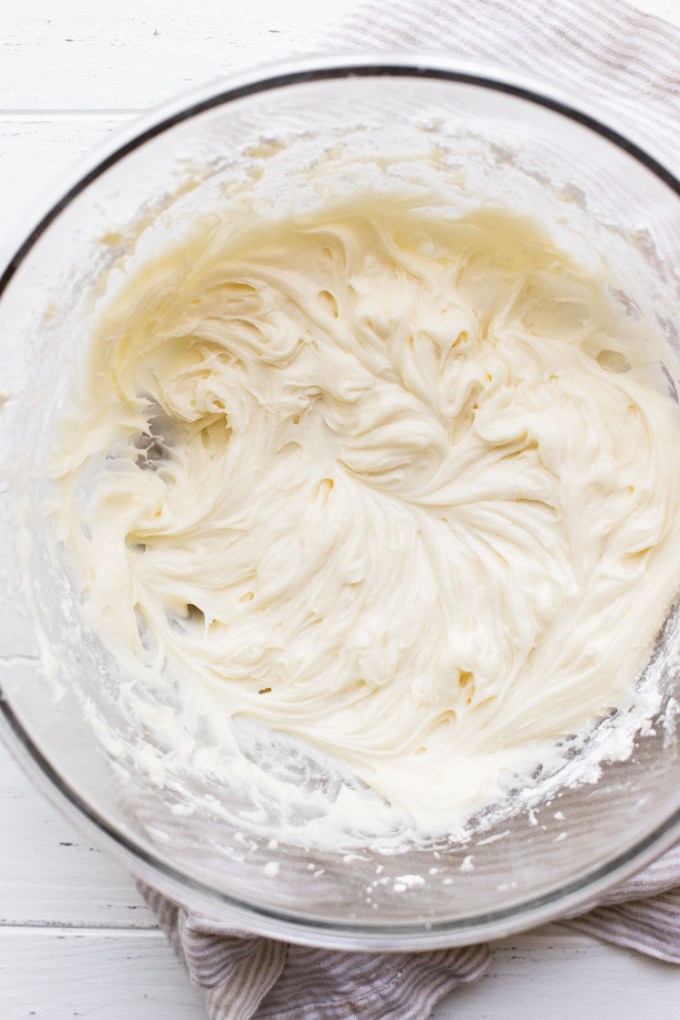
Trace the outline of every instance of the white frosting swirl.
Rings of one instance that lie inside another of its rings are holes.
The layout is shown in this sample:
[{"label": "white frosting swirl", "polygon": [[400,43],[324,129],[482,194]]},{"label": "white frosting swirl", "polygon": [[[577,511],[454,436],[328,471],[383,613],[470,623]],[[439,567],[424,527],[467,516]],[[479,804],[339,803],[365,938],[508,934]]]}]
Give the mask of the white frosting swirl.
[{"label": "white frosting swirl", "polygon": [[235,239],[226,224],[205,226],[137,271],[109,303],[91,343],[85,375],[75,386],[76,411],[60,433],[57,473],[63,490],[62,527],[87,598],[87,617],[119,655],[176,670],[224,693],[225,711],[254,718],[339,759],[419,826],[437,832],[493,797],[508,772],[544,761],[549,747],[567,735],[587,732],[607,712],[631,702],[635,680],[676,588],[679,554],[680,432],[677,408],[657,384],[647,325],[627,319],[600,277],[576,264],[532,223],[488,209],[457,219],[406,195],[322,211]]}]

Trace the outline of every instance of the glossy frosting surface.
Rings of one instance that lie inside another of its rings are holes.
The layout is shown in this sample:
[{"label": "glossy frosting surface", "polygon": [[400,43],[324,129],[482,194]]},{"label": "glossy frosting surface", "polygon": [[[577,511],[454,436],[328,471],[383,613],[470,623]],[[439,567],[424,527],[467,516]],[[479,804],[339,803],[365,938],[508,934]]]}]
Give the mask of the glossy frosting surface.
[{"label": "glossy frosting surface", "polygon": [[215,219],[137,268],[107,304],[73,388],[74,403],[59,431],[55,471],[62,492],[58,522],[85,596],[87,618],[116,654],[149,670],[179,672],[200,690],[219,691],[222,710],[291,736],[344,764],[421,830],[441,831],[492,799],[511,775],[545,763],[550,748],[631,702],[635,681],[676,589],[680,547],[680,427],[677,407],[662,389],[645,325],[626,316],[606,287],[607,273],[578,265],[532,222],[484,209],[457,219],[405,196],[358,201],[235,236]]}]

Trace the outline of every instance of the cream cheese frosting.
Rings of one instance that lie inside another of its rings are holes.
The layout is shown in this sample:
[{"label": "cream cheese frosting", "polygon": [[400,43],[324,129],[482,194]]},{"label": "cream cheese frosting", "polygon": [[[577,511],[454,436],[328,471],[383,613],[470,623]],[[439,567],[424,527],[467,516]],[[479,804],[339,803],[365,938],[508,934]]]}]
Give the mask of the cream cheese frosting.
[{"label": "cream cheese frosting", "polygon": [[496,208],[458,216],[406,194],[360,199],[239,232],[214,217],[136,268],[107,300],[74,383],[55,446],[54,471],[60,490],[58,524],[84,598],[86,619],[132,672],[182,675],[200,692],[210,691],[226,717],[252,720],[340,762],[421,831],[441,832],[490,801],[520,772],[540,768],[556,747],[634,701],[635,683],[675,592],[680,560],[680,416],[665,390],[650,324],[627,315],[607,286],[607,267],[583,266],[536,224]]}]

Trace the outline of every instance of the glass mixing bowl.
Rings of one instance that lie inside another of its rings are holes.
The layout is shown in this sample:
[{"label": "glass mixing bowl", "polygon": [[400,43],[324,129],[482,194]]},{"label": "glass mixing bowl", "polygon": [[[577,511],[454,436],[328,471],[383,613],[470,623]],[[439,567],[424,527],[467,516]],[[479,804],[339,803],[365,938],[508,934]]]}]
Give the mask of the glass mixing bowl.
[{"label": "glass mixing bowl", "polygon": [[[72,176],[28,234],[10,253],[0,284],[3,485],[2,554],[5,571],[0,618],[1,726],[3,737],[37,782],[95,841],[109,848],[137,876],[186,904],[256,932],[305,943],[352,949],[427,949],[493,938],[573,911],[646,863],[680,836],[678,720],[674,698],[680,689],[678,613],[672,610],[641,683],[657,682],[664,693],[655,717],[626,760],[607,762],[582,786],[537,787],[530,797],[519,794],[513,810],[484,824],[465,844],[414,847],[392,855],[368,849],[334,853],[277,845],[274,822],[235,826],[229,790],[215,786],[184,790],[201,801],[192,815],[153,769],[139,770],[120,752],[126,741],[142,742],[155,762],[164,758],[152,729],[137,732],[116,701],[121,669],[78,618],[78,592],[58,558],[41,507],[51,488],[43,468],[53,417],[107,278],[171,236],[182,221],[234,200],[247,189],[263,215],[349,193],[357,187],[429,186],[437,175],[460,207],[498,200],[545,219],[569,244],[606,251],[618,268],[611,290],[633,317],[644,302],[677,352],[679,311],[680,183],[658,160],[593,114],[542,86],[467,63],[409,56],[302,61],[235,78],[178,100],[118,134]],[[290,761],[283,779],[301,789],[322,782],[302,756]],[[664,370],[672,392],[676,373],[670,359]]]}]

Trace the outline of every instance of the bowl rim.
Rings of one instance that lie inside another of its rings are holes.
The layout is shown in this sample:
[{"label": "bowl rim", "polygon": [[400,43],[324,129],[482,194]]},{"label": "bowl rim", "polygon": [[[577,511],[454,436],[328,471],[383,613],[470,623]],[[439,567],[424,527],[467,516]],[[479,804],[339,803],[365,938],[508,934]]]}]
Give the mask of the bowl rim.
[{"label": "bowl rim", "polygon": [[[60,774],[32,739],[11,706],[0,681],[0,736],[42,792],[91,839],[113,852],[137,877],[174,899],[210,914],[216,912],[246,930],[295,943],[348,950],[422,950],[469,944],[518,932],[577,910],[647,864],[680,838],[680,805],[635,844],[574,879],[510,906],[449,921],[374,922],[327,921],[299,912],[269,909],[225,894],[152,853],[100,815]],[[0,280],[0,299],[37,242],[64,210],[104,172],[150,140],[184,121],[242,98],[292,85],[359,77],[416,77],[476,86],[522,99],[576,122],[606,139],[642,164],[680,197],[680,182],[661,158],[652,154],[653,143],[632,140],[630,129],[613,127],[611,115],[586,112],[568,95],[548,84],[483,62],[419,52],[393,51],[386,53],[340,54],[330,57],[308,57],[265,65],[233,75],[182,94],[113,132],[84,159],[67,171],[15,242],[9,241]]]}]

